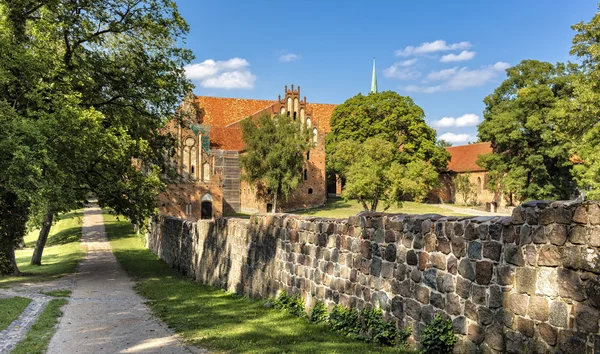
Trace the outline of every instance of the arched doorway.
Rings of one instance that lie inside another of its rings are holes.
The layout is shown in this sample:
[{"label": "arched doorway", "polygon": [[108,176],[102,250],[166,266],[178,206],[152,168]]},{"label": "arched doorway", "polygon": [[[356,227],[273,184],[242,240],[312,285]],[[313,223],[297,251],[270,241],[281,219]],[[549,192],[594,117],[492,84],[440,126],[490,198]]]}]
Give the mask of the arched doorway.
[{"label": "arched doorway", "polygon": [[201,204],[201,219],[211,219],[212,217],[212,197],[211,195],[207,193],[202,197]]}]

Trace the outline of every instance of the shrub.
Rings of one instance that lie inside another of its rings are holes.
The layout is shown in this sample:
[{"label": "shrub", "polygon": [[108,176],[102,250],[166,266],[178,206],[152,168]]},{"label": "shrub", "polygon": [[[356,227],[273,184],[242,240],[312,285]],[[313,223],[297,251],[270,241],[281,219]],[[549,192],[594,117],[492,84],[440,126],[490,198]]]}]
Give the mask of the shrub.
[{"label": "shrub", "polygon": [[282,291],[274,302],[274,307],[280,310],[284,310],[293,315],[300,317],[304,317],[306,314],[304,310],[305,306],[304,301],[301,296],[297,294],[292,296],[288,295],[286,291]]},{"label": "shrub", "polygon": [[411,333],[411,329],[402,330],[398,330],[395,324],[396,323],[384,321],[382,310],[378,308],[369,309],[365,307],[360,313],[362,320],[362,332],[369,340],[382,345],[394,346],[398,343],[402,346],[406,346],[406,341]]},{"label": "shrub", "polygon": [[328,314],[327,309],[325,305],[322,301],[317,301],[315,305],[312,310],[310,317],[310,321],[315,323],[319,323],[326,322],[328,317]]},{"label": "shrub", "polygon": [[352,310],[341,305],[336,305],[332,310],[329,316],[328,320],[330,324],[333,329],[342,333],[349,336],[356,337],[360,332],[360,327],[359,315],[356,310]]},{"label": "shrub", "polygon": [[444,320],[440,314],[436,314],[433,321],[427,325],[421,337],[422,353],[431,354],[439,354],[452,353],[455,342],[456,344],[457,339],[453,332],[451,320]]}]

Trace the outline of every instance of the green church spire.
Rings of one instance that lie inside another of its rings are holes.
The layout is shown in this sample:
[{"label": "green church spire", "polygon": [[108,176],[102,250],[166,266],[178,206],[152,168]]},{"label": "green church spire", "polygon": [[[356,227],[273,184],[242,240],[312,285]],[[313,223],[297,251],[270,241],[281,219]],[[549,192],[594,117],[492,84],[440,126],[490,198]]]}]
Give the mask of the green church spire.
[{"label": "green church spire", "polygon": [[372,74],[371,93],[377,93],[377,84],[376,71],[375,60],[375,56],[373,59],[373,69]]}]

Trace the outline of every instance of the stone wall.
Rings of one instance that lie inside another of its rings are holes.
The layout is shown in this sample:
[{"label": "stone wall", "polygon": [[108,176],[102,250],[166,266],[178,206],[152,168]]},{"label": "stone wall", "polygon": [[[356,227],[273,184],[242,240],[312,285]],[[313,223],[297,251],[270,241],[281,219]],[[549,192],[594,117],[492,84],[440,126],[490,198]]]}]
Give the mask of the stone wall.
[{"label": "stone wall", "polygon": [[281,214],[253,216],[250,220],[220,219],[195,223],[167,217],[156,219],[147,238],[149,248],[174,267],[202,282],[254,297],[273,297],[281,289],[302,294],[309,307],[319,298],[330,307],[337,303],[358,309],[368,306],[381,306],[388,318],[402,327],[411,326],[416,340],[436,312],[451,320],[460,340],[455,349],[456,353],[473,352],[543,353],[548,352],[585,353],[600,352],[599,320],[600,294],[600,203],[530,202],[515,209],[512,217],[444,217],[437,215],[397,215],[366,213],[344,219],[323,219]]}]

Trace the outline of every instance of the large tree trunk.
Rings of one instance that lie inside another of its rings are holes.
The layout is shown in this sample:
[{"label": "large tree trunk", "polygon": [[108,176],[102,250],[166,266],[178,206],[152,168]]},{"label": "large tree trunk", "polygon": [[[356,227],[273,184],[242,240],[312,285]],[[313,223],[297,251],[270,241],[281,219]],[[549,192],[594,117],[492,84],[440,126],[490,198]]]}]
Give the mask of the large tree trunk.
[{"label": "large tree trunk", "polygon": [[0,240],[0,276],[5,275],[20,275],[16,261],[14,250],[14,242],[5,242],[8,240]]},{"label": "large tree trunk", "polygon": [[41,266],[42,256],[48,237],[52,224],[54,216],[54,212],[52,210],[48,210],[45,215],[42,224],[33,254],[31,260],[31,264]]},{"label": "large tree trunk", "polygon": [[19,199],[17,195],[0,187],[0,275],[16,275],[20,274],[17,265],[14,252],[16,244],[25,234],[29,208],[27,203]]},{"label": "large tree trunk", "polygon": [[272,213],[276,213],[277,207],[278,192],[277,191],[274,193],[273,202],[274,200],[273,205],[273,207],[271,211]]}]

